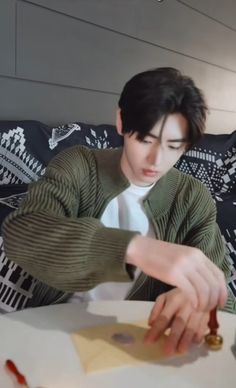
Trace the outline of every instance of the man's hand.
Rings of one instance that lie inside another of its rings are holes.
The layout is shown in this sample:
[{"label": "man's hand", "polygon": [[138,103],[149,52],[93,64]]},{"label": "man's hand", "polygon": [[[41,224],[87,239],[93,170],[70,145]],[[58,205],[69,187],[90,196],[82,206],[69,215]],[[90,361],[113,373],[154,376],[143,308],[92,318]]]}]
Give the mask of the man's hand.
[{"label": "man's hand", "polygon": [[149,319],[149,324],[151,327],[146,334],[144,342],[148,343],[152,343],[158,340],[159,337],[164,333],[166,329],[170,328],[170,333],[166,340],[164,347],[164,351],[167,355],[171,355],[177,352],[180,353],[187,351],[193,343],[200,343],[202,340],[207,330],[207,324],[209,320],[209,312],[196,312],[191,305],[182,291],[176,288],[158,297],[152,310]]},{"label": "man's hand", "polygon": [[185,295],[191,302],[194,308],[199,311],[208,311],[219,305],[223,307],[227,299],[227,291],[226,284],[223,272],[209,259],[204,255],[202,251],[196,248],[176,244],[162,241],[143,236],[137,235],[129,243],[126,254],[126,263],[131,264],[141,269],[143,272],[152,277],[179,288],[185,292]]}]

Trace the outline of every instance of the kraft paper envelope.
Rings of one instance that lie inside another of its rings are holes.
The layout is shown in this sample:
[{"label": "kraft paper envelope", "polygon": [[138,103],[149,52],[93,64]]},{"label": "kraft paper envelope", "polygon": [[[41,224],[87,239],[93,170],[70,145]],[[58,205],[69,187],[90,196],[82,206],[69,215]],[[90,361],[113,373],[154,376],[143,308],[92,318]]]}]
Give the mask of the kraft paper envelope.
[{"label": "kraft paper envelope", "polygon": [[[142,343],[146,332],[149,327],[146,321],[141,322],[125,323],[118,323],[110,325],[99,326],[82,329],[77,332],[72,334],[73,341],[77,350],[78,351],[81,363],[86,373],[90,373],[95,371],[124,366],[142,362],[153,362],[167,357],[163,355],[164,334],[155,344],[148,344]],[[112,337],[116,333],[123,333],[132,335],[136,341],[133,344],[123,345],[116,342]]]}]

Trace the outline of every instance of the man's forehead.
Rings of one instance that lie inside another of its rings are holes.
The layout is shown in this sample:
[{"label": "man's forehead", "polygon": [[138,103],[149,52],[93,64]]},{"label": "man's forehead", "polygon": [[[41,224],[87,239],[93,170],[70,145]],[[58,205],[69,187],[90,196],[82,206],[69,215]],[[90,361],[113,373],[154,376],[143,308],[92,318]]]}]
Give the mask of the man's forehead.
[{"label": "man's forehead", "polygon": [[185,117],[180,113],[176,113],[163,116],[146,135],[159,140],[161,142],[164,135],[166,141],[175,142],[187,142],[188,135],[189,131],[188,127],[188,123]]}]

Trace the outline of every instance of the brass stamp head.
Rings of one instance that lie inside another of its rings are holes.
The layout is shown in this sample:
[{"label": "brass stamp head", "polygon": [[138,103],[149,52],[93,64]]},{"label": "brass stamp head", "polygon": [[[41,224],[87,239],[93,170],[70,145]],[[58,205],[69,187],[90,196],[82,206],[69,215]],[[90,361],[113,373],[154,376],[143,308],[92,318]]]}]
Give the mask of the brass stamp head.
[{"label": "brass stamp head", "polygon": [[210,350],[220,350],[222,348],[223,342],[223,337],[217,334],[207,334],[205,337],[205,342],[208,346]]}]

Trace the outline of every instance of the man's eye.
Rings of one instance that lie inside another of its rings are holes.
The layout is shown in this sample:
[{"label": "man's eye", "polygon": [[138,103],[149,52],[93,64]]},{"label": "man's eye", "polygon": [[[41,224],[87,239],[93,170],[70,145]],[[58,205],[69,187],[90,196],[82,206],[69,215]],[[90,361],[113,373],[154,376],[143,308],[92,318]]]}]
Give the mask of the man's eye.
[{"label": "man's eye", "polygon": [[178,147],[176,147],[169,145],[168,148],[172,150],[180,150],[182,147],[182,145]]},{"label": "man's eye", "polygon": [[152,141],[145,139],[144,139],[140,142],[147,144],[152,144]]}]

